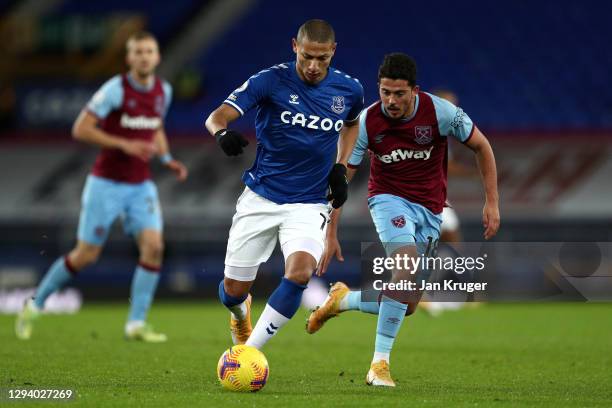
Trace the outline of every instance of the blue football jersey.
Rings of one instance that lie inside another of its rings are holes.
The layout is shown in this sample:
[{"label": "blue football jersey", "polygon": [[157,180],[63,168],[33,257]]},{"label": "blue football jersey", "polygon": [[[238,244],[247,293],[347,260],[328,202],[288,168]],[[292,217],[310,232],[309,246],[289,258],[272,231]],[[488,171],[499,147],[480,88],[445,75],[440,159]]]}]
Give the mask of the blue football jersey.
[{"label": "blue football jersey", "polygon": [[238,110],[241,115],[253,108],[257,109],[255,122],[257,141],[256,162],[243,174],[243,181],[254,192],[278,204],[293,203],[326,203],[329,173],[336,159],[338,137],[344,121],[356,120],[363,107],[363,89],[358,80],[330,66],[327,76],[316,85],[310,85],[301,80],[296,70],[295,62],[275,65],[252,76],[241,86],[230,94],[224,102]]}]

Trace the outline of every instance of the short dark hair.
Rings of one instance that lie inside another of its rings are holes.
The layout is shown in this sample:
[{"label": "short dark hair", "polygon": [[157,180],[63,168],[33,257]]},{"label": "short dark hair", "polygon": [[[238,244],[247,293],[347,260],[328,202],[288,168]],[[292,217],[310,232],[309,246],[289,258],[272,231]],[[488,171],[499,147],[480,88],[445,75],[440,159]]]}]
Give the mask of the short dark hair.
[{"label": "short dark hair", "polygon": [[332,26],[326,21],[319,19],[311,19],[302,24],[299,29],[297,35],[297,41],[302,42],[306,38],[312,41],[320,43],[335,43],[335,33]]},{"label": "short dark hair", "polygon": [[126,49],[129,48],[129,44],[135,41],[140,41],[146,39],[150,39],[156,41],[154,42],[158,42],[156,37],[150,32],[146,31],[139,31],[134,33],[129,36],[126,42]]},{"label": "short dark hair", "polygon": [[393,53],[385,55],[382,65],[381,63],[378,73],[379,82],[382,78],[406,80],[410,86],[415,86],[417,77],[417,67],[415,61],[409,56],[403,53]]}]

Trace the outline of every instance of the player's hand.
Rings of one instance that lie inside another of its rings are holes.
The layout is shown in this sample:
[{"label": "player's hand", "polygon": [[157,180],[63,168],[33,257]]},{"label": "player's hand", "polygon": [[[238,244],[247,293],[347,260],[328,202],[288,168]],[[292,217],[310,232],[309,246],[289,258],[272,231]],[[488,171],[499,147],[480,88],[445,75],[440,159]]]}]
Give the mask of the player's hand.
[{"label": "player's hand", "polygon": [[249,144],[248,140],[245,139],[243,135],[236,131],[228,129],[221,129],[215,133],[215,135],[217,142],[224,151],[226,155],[231,156],[237,156],[243,153],[243,148]]},{"label": "player's hand", "polygon": [[488,240],[495,236],[499,228],[500,224],[500,217],[499,208],[497,204],[490,203],[486,202],[483,211],[483,226],[485,230],[484,233],[484,239]]},{"label": "player's hand", "polygon": [[342,253],[340,244],[336,236],[332,236],[328,235],[325,241],[325,246],[324,251],[320,260],[317,266],[316,275],[321,276],[326,273],[329,265],[334,255],[338,261],[343,262],[344,260]]},{"label": "player's hand", "polygon": [[332,207],[336,209],[341,207],[346,201],[348,197],[348,181],[346,177],[347,169],[342,163],[336,163],[332,168],[328,179],[329,183],[330,193],[327,197],[327,201],[332,201]]},{"label": "player's hand", "polygon": [[157,149],[154,142],[149,142],[141,140],[125,140],[121,146],[121,150],[125,153],[129,155],[137,157],[144,161],[148,161],[157,153]]},{"label": "player's hand", "polygon": [[182,182],[186,180],[188,176],[188,171],[186,167],[182,162],[175,160],[170,160],[170,161],[164,164],[167,168],[174,172],[178,181]]}]

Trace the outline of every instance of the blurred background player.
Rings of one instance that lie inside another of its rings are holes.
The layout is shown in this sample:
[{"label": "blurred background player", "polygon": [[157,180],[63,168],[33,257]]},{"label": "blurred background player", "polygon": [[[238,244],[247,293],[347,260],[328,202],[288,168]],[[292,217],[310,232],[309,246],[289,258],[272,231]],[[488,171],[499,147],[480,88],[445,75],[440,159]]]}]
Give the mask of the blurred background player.
[{"label": "blurred background player", "polygon": [[171,101],[172,93],[171,86],[154,73],[161,59],[157,41],[149,32],[139,32],[128,38],[126,61],[130,72],[113,77],[97,91],[74,123],[73,136],[76,140],[102,148],[84,187],[76,247],[66,255],[55,260],[40,283],[33,298],[27,301],[17,318],[15,328],[18,339],[31,338],[33,322],[40,314],[48,297],[63,286],[85,267],[97,261],[112,225],[117,218],[122,218],[124,231],[136,239],[140,256],[131,284],[130,309],[124,333],[127,339],[154,342],[166,342],[166,335],[155,332],[145,321],[158,283],[163,254],[162,218],[156,186],[151,180],[149,161],[156,154],[181,182],[187,178],[187,168],[181,163],[171,157],[163,125],[163,120]]},{"label": "blurred background player", "polygon": [[[326,226],[328,221],[328,200],[332,200],[332,206],[338,209],[347,199],[346,165],[357,136],[357,118],[363,107],[363,88],[357,80],[329,66],[336,49],[335,34],[331,25],[322,20],[309,20],[301,26],[292,42],[297,61],[275,65],[252,76],[229,96],[208,118],[205,125],[228,156],[240,155],[248,142],[238,131],[228,129],[228,125],[254,107],[258,110],[255,124],[258,142],[255,163],[242,175],[246,188],[238,200],[228,240],[223,281],[219,285],[219,299],[231,312],[230,328],[234,344],[249,344],[259,349],[289,321],[299,307],[303,292],[323,252]],[[280,284],[271,295],[254,329],[251,328],[250,313],[251,296],[249,292],[258,272],[259,265],[269,258],[276,245],[278,239],[285,259],[285,273]]]},{"label": "blurred background player", "polygon": [[[364,110],[359,119],[359,136],[349,163],[348,180],[352,179],[366,151],[370,151],[371,162],[368,205],[381,242],[390,257],[398,254],[414,257],[428,253],[420,247],[438,241],[440,233],[441,213],[446,201],[446,179],[447,137],[452,136],[474,151],[480,170],[486,198],[482,217],[485,239],[491,239],[497,232],[500,220],[495,159],[489,142],[462,109],[441,98],[421,91],[416,83],[417,72],[414,60],[401,52],[386,55],[378,73],[380,100]],[[310,334],[318,331],[327,320],[345,310],[357,310],[378,314],[374,357],[366,377],[367,384],[378,386],[396,386],[390,375],[389,364],[390,352],[405,315],[414,313],[419,298],[406,302],[401,299],[401,293],[381,292],[377,302],[363,301],[361,291],[350,291],[344,283],[338,282],[330,290],[328,297],[322,305],[309,316],[306,329]],[[318,274],[324,274],[333,255],[342,261],[337,232],[340,210],[334,210],[327,233],[325,252],[321,259]],[[405,269],[392,271],[392,282],[410,279],[410,271]]]}]

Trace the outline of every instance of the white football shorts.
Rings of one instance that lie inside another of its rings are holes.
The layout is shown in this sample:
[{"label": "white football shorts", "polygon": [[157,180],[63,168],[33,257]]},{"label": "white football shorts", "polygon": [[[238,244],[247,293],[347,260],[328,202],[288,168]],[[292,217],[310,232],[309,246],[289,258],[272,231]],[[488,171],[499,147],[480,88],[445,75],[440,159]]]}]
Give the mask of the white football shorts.
[{"label": "white football shorts", "polygon": [[251,281],[255,279],[258,266],[269,259],[279,239],[285,260],[294,252],[303,251],[312,255],[317,263],[323,254],[325,234],[329,217],[329,207],[325,204],[311,204],[303,203],[277,204],[257,194],[247,187],[237,201],[236,209],[229,235],[225,261],[225,276],[232,279],[243,281]]},{"label": "white football shorts", "polygon": [[459,219],[457,215],[455,210],[451,207],[444,207],[441,215],[442,219],[441,226],[441,232],[448,231],[454,231],[458,229],[460,224]]}]

